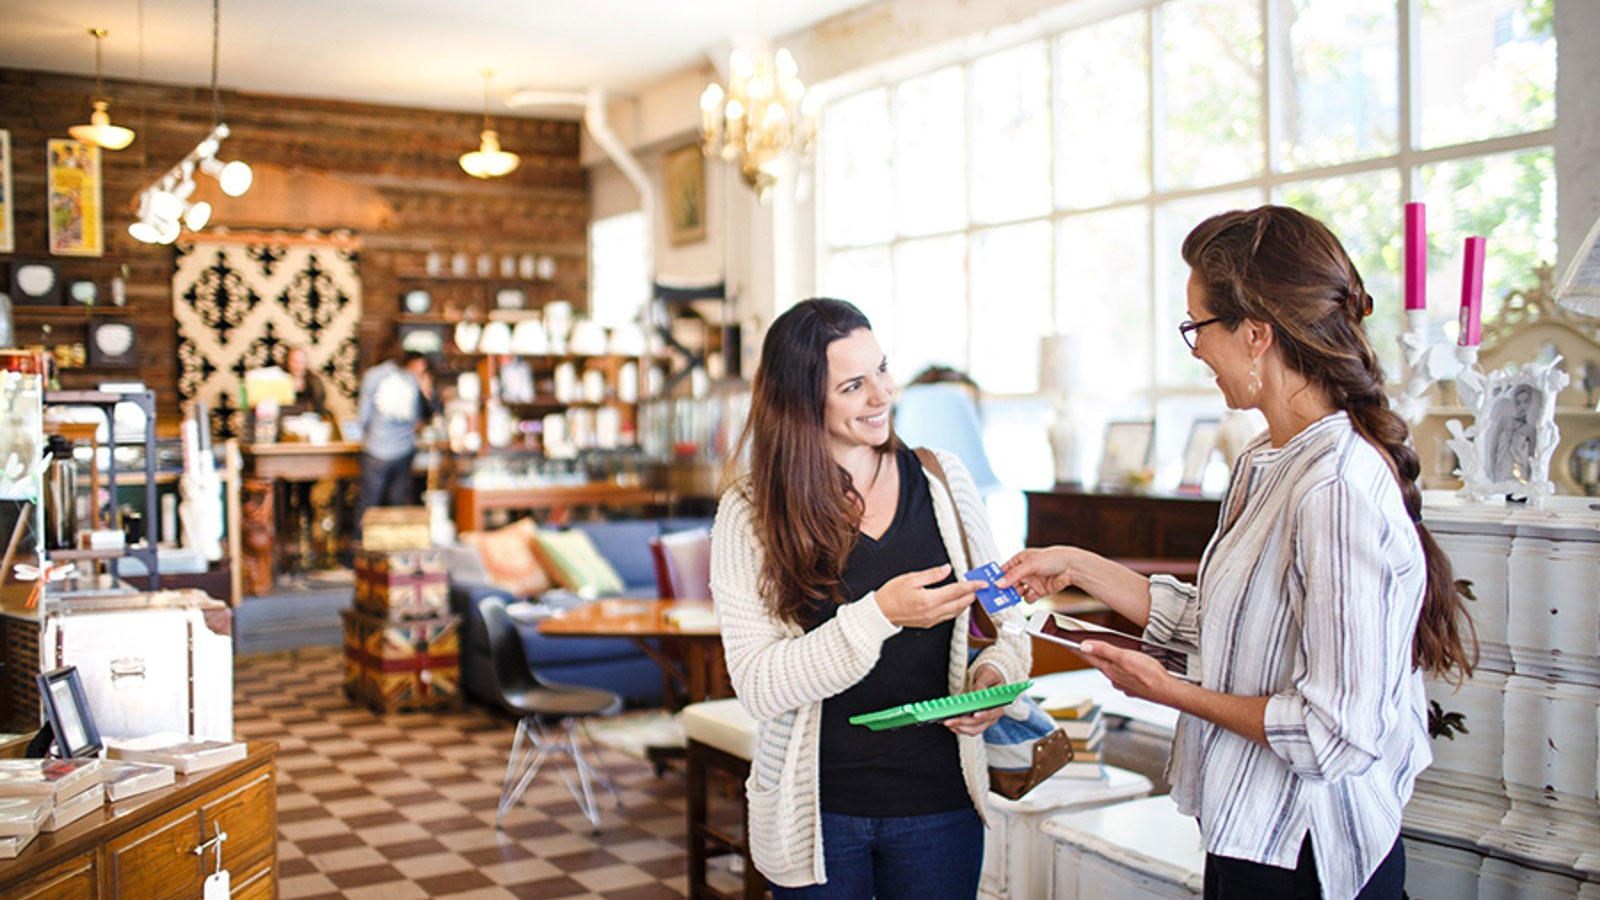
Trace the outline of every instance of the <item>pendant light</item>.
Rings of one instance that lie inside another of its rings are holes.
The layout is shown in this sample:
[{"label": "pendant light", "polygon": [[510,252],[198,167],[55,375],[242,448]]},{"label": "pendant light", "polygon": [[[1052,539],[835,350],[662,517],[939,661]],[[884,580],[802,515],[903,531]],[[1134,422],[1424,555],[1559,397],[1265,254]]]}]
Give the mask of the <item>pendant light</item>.
[{"label": "pendant light", "polygon": [[489,111],[490,82],[493,75],[493,70],[486,70],[481,73],[485,80],[484,99],[484,127],[480,136],[481,141],[479,149],[463,154],[459,159],[459,163],[464,171],[471,176],[482,179],[504,176],[515,170],[521,162],[518,155],[501,149],[497,133],[491,126]]},{"label": "pendant light", "polygon": [[89,124],[72,126],[68,133],[76,140],[112,151],[123,149],[135,139],[135,133],[127,128],[110,124],[108,102],[103,98],[102,80],[101,40],[109,33],[103,28],[90,28],[87,33],[95,39],[95,67],[96,79],[95,94],[92,100],[92,112]]}]

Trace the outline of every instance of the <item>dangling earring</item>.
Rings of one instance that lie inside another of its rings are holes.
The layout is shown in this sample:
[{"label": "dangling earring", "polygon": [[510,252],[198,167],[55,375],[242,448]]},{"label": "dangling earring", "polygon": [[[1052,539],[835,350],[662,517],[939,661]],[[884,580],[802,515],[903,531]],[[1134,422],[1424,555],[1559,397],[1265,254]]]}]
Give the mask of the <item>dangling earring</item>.
[{"label": "dangling earring", "polygon": [[1257,367],[1257,363],[1253,361],[1249,374],[1249,380],[1248,387],[1250,402],[1255,404],[1262,387]]}]

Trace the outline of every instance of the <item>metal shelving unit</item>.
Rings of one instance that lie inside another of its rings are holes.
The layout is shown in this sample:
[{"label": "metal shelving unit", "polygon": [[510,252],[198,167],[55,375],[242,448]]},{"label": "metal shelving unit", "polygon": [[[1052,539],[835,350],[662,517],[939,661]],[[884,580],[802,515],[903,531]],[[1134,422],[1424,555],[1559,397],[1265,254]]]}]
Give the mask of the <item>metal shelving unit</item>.
[{"label": "metal shelving unit", "polygon": [[[156,409],[154,392],[149,390],[125,393],[78,390],[58,390],[44,392],[44,406],[92,407],[100,409],[106,420],[110,436],[110,443],[105,471],[106,485],[111,498],[110,527],[121,528],[120,514],[117,502],[117,473],[116,448],[119,444],[116,433],[115,408],[119,403],[131,403],[139,407],[145,415],[144,444],[145,539],[143,547],[127,547],[119,551],[44,551],[45,555],[63,559],[104,559],[115,577],[119,558],[133,557],[142,561],[146,568],[147,590],[158,590],[160,582],[157,544],[160,540],[160,518],[158,514],[155,435]],[[98,502],[98,498],[91,498],[91,503]]]}]

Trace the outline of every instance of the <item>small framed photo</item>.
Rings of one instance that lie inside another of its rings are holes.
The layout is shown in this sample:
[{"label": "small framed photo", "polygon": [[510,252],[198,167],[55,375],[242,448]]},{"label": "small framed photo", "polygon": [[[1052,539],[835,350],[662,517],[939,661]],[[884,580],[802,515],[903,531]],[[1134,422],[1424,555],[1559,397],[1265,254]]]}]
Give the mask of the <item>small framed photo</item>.
[{"label": "small framed photo", "polygon": [[1104,488],[1122,488],[1139,483],[1147,472],[1150,462],[1155,424],[1153,420],[1112,421],[1107,425],[1099,471],[1099,485]]},{"label": "small framed photo", "polygon": [[1184,451],[1182,472],[1179,483],[1179,490],[1187,492],[1197,492],[1201,490],[1206,469],[1217,449],[1217,434],[1221,420],[1214,418],[1196,418],[1192,424]]},{"label": "small framed photo", "polygon": [[1458,378],[1458,394],[1475,418],[1472,424],[1464,428],[1458,419],[1445,423],[1452,437],[1447,443],[1461,462],[1456,474],[1464,480],[1463,494],[1478,501],[1501,495],[1541,505],[1544,498],[1554,493],[1554,485],[1548,478],[1550,462],[1560,438],[1554,419],[1556,398],[1569,382],[1569,376],[1559,369],[1560,356],[1546,362],[1525,364],[1519,368],[1496,370],[1485,375],[1469,369]]},{"label": "small framed photo", "polygon": [[81,279],[70,281],[67,286],[66,297],[70,306],[94,306],[98,299],[97,283],[92,280]]},{"label": "small framed photo", "polygon": [[83,757],[95,757],[104,747],[89,707],[79,672],[73,665],[36,675],[36,680],[47,718],[54,734],[59,755],[64,758]]},{"label": "small framed photo", "polygon": [[90,365],[100,367],[128,367],[138,364],[137,330],[133,322],[93,320],[88,323],[88,361]]}]

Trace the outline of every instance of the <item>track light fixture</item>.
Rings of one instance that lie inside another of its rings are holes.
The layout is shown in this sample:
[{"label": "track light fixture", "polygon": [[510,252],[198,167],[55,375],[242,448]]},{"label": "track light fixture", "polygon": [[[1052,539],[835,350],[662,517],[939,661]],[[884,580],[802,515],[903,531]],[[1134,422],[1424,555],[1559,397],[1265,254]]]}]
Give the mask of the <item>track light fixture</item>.
[{"label": "track light fixture", "polygon": [[142,190],[138,196],[136,220],[129,226],[129,233],[140,242],[170,244],[176,239],[184,226],[193,231],[200,231],[210,220],[212,208],[208,202],[190,200],[196,189],[193,173],[197,170],[217,178],[224,193],[230,196],[241,196],[250,186],[253,175],[248,165],[238,160],[225,162],[217,158],[222,142],[230,134],[227,124],[218,124],[210,134],[165,174]]},{"label": "track light fixture", "polygon": [[220,29],[220,1],[212,0],[213,18],[211,88],[215,125],[211,133],[164,175],[141,191],[137,199],[137,218],[129,227],[130,234],[140,242],[171,244],[185,227],[198,232],[209,222],[213,209],[207,201],[190,201],[195,189],[194,174],[196,169],[217,179],[224,194],[233,198],[244,194],[252,185],[253,173],[248,164],[240,160],[225,161],[217,158],[222,142],[230,133],[228,125],[223,122],[218,81],[218,53]]}]

